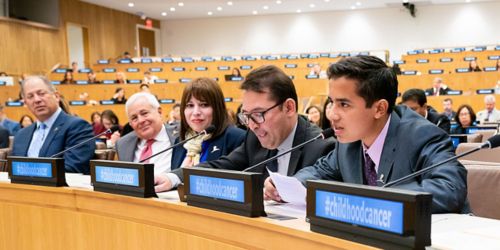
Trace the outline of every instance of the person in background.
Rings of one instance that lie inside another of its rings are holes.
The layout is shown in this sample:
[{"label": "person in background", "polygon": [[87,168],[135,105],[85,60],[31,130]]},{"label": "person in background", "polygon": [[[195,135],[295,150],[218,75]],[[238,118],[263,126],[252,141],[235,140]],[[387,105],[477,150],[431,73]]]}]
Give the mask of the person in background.
[{"label": "person in background", "polygon": [[145,71],[144,74],[144,79],[142,83],[145,84],[155,84],[155,81],[158,80],[158,77],[154,75],[152,75],[150,71]]},{"label": "person in background", "polygon": [[94,157],[95,141],[91,139],[93,138],[92,128],[89,123],[80,118],[66,114],[59,106],[60,96],[48,79],[42,76],[29,76],[22,82],[21,89],[27,107],[36,118],[37,122],[27,127],[20,130],[15,137],[12,152],[12,156],[44,157],[48,157],[61,152],[66,149],[79,144],[87,140],[90,140],[76,149],[67,151],[60,157],[64,158],[65,172],[89,174],[90,170],[89,165],[89,161]]},{"label": "person in background", "polygon": [[105,129],[101,122],[101,114],[98,112],[96,111],[91,114],[91,125],[93,129],[93,133],[96,135],[97,135],[105,131]]},{"label": "person in background", "polygon": [[0,72],[0,77],[6,77],[9,75],[5,72]]},{"label": "person in background", "polygon": [[111,134],[106,134],[103,136],[107,139],[106,142],[108,148],[114,148],[116,141],[120,139],[122,128],[119,123],[119,120],[115,113],[111,110],[104,110],[101,114],[101,123],[104,128],[104,130],[110,129],[112,126],[117,125],[119,126],[119,130]]},{"label": "person in background", "polygon": [[318,76],[318,78],[322,79],[326,79],[327,77],[326,73],[323,69],[322,71],[320,64],[316,63],[317,64],[314,64],[309,73],[309,75],[314,75]]},{"label": "person in background", "polygon": [[450,121],[454,121],[456,114],[456,113],[453,109],[453,102],[451,98],[447,98],[443,100],[443,110],[444,110],[442,114],[446,116]]},{"label": "person in background", "polygon": [[469,61],[469,72],[480,72],[482,71],[480,67],[478,65],[476,60],[471,60],[473,61]]},{"label": "person in background", "polygon": [[477,116],[477,121],[481,124],[485,123],[486,122],[499,122],[500,120],[500,111],[496,109],[496,99],[494,95],[487,95],[484,97],[485,109],[478,112],[476,116]]},{"label": "person in background", "polygon": [[395,63],[392,67],[393,70],[396,75],[401,75],[402,73],[401,69],[399,65],[400,64]]},{"label": "person in background", "polygon": [[23,128],[27,127],[34,123],[34,121],[32,117],[26,114],[24,115],[20,118],[20,123],[19,121],[21,128]]},{"label": "person in background", "polygon": [[97,80],[97,76],[95,72],[91,71],[87,73],[87,78],[88,78],[87,80],[89,84],[94,84],[101,83],[99,82],[101,81]]},{"label": "person in background", "polygon": [[500,71],[500,60],[497,60],[495,67],[496,67],[496,71]]},{"label": "person in background", "polygon": [[61,84],[74,84],[75,82],[74,80],[72,71],[69,71],[69,70],[65,72],[64,77],[61,82]]},{"label": "person in background", "polygon": [[333,128],[333,119],[332,112],[331,112],[333,104],[331,99],[329,98],[327,98],[324,103],[323,108],[324,112],[322,114],[322,123],[321,128],[324,130],[329,128]]},{"label": "person in background", "polygon": [[318,106],[312,105],[305,110],[305,112],[307,115],[309,121],[313,124],[319,127],[321,127],[322,123],[322,114],[321,110]]},{"label": "person in background", "polygon": [[2,104],[0,104],[0,126],[1,126],[9,131],[9,135],[12,136],[16,135],[16,134],[21,128],[20,124],[17,122],[8,118],[7,115],[4,110],[4,105]]},{"label": "person in background", "polygon": [[436,77],[433,81],[433,87],[431,88],[426,89],[425,92],[430,96],[436,96],[447,95],[447,91],[452,90],[449,88],[444,84],[442,79],[438,77]]},{"label": "person in background", "polygon": [[78,73],[78,64],[75,60],[75,62],[72,62],[70,71],[73,73]]},{"label": "person in background", "polygon": [[169,116],[168,124],[179,124],[181,121],[181,113],[180,115],[181,104],[177,103],[172,107],[172,110],[170,111]]},{"label": "person in background", "polygon": [[468,105],[464,104],[459,107],[455,116],[455,121],[457,122],[457,126],[451,130],[450,134],[464,134],[466,133],[466,129],[467,127],[477,125],[475,124],[476,116],[474,112],[474,111],[470,105]]},{"label": "person in background", "polygon": [[[241,129],[246,131],[247,129],[248,131],[248,127],[244,124],[242,123],[240,119],[237,118],[236,121],[236,126]],[[242,105],[243,104],[239,104],[236,113],[237,116],[241,113]]]},{"label": "person in background", "polygon": [[242,77],[240,70],[238,68],[234,67],[232,70],[232,74],[230,74],[234,77]]},{"label": "person in background", "polygon": [[115,93],[112,98],[111,100],[114,101],[115,104],[125,104],[127,100],[125,96],[125,90],[123,88],[119,87],[117,89],[116,87]]},{"label": "person in background", "polygon": [[126,73],[119,71],[121,72],[118,72],[114,75],[116,76],[115,83],[120,84],[127,84],[128,82],[127,78],[125,74]]},{"label": "person in background", "polygon": [[446,116],[438,113],[433,109],[427,105],[427,99],[424,91],[420,89],[409,89],[403,93],[402,99],[402,103],[425,118],[429,121],[442,129],[447,133],[450,133],[450,125],[451,127],[450,120]]}]

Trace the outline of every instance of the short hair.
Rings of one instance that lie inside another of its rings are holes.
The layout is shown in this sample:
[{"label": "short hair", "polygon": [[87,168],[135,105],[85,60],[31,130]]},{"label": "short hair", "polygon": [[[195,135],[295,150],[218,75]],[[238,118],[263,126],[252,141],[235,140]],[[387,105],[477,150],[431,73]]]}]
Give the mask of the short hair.
[{"label": "short hair", "polygon": [[452,105],[453,101],[451,98],[446,98],[442,101],[445,102],[450,102]]},{"label": "short hair", "polygon": [[181,140],[184,140],[187,132],[192,131],[186,120],[184,113],[187,104],[190,100],[193,97],[208,104],[213,109],[212,116],[213,116],[212,123],[215,127],[215,131],[212,133],[212,137],[216,137],[224,132],[230,123],[222,90],[217,82],[211,78],[204,77],[195,79],[185,87],[181,98],[180,111],[181,117],[180,136]]},{"label": "short hair", "polygon": [[127,101],[125,105],[126,114],[128,115],[128,111],[129,107],[137,101],[141,99],[146,99],[149,104],[151,105],[153,109],[157,109],[161,106],[155,96],[149,93],[143,92],[139,92],[134,94],[127,100]]},{"label": "short hair", "polygon": [[485,104],[487,102],[491,102],[495,103],[496,101],[496,99],[494,95],[486,95],[484,99]]},{"label": "short hair", "polygon": [[402,97],[402,102],[404,103],[408,101],[413,101],[419,104],[419,106],[423,106],[427,103],[427,99],[424,91],[423,90],[414,88],[415,89],[410,89],[404,92],[403,96]]},{"label": "short hair", "polygon": [[175,103],[172,108],[173,109],[177,108],[178,106],[180,109],[181,104],[179,103]]},{"label": "short hair", "polygon": [[295,87],[292,81],[289,76],[284,73],[281,69],[273,65],[265,65],[267,66],[262,66],[252,71],[248,74],[243,82],[239,88],[243,90],[253,91],[259,93],[264,93],[268,88],[271,99],[277,101],[277,103],[284,103],[289,97],[295,101],[295,105],[296,111],[298,108],[298,99]]},{"label": "short hair", "polygon": [[469,113],[471,120],[471,124],[475,122],[476,120],[476,115],[473,109],[470,105],[464,104],[460,106],[459,107],[455,115],[455,120],[459,126],[460,127],[464,126],[460,123],[460,122],[459,118],[461,110],[465,108],[466,109],[470,112]]},{"label": "short hair", "polygon": [[330,65],[327,73],[329,79],[337,79],[345,76],[348,79],[356,80],[356,88],[357,94],[365,100],[367,108],[371,107],[375,101],[385,99],[389,105],[387,113],[391,113],[395,105],[398,87],[398,83],[396,75],[392,69],[386,65],[386,63],[377,57],[373,56],[357,55],[359,56],[343,58],[336,63]]},{"label": "short hair", "polygon": [[21,83],[21,95],[24,99],[24,93],[25,83],[31,80],[36,80],[36,79],[40,80],[47,86],[50,93],[56,93],[57,91],[56,89],[45,76],[37,75],[33,75],[31,76],[27,76]]},{"label": "short hair", "polygon": [[116,123],[118,126],[119,122],[119,119],[115,113],[111,110],[104,110],[101,114],[101,121],[105,118],[111,121],[111,123],[115,125]]}]

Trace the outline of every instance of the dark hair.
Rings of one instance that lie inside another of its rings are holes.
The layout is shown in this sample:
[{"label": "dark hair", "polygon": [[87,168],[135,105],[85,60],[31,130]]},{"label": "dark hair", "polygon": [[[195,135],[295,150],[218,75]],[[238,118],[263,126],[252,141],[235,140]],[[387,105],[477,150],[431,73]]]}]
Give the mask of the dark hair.
[{"label": "dark hair", "polygon": [[289,97],[295,101],[295,105],[296,111],[298,108],[298,99],[295,87],[292,81],[289,76],[285,74],[282,70],[277,67],[273,65],[269,65],[265,66],[262,66],[252,71],[248,74],[239,89],[253,91],[259,93],[265,93],[268,89],[271,99],[277,101],[277,103],[284,103]]},{"label": "dark hair", "polygon": [[[469,71],[473,72],[472,71],[476,72],[481,71],[482,71],[479,66],[476,60],[471,60],[473,61],[469,61]],[[472,64],[472,62],[475,62],[476,64],[476,65],[473,69]]]},{"label": "dark hair", "polygon": [[413,101],[419,104],[419,106],[422,106],[426,104],[427,103],[427,99],[424,91],[420,89],[417,89],[413,88],[415,89],[410,89],[404,92],[403,96],[402,97],[402,102],[404,103],[408,101]]},{"label": "dark hair", "polygon": [[26,115],[22,115],[19,121],[19,123],[22,129],[23,128],[24,128],[22,124],[25,117],[29,118],[33,124],[34,120],[33,119],[31,116],[24,114]]},{"label": "dark hair", "polygon": [[[241,73],[239,69],[235,67],[231,70],[233,71],[236,70],[237,71],[237,75],[235,76],[240,77],[241,77]],[[232,75],[234,74],[232,73],[231,73]]]},{"label": "dark hair", "polygon": [[95,115],[99,115],[100,119],[102,117],[100,112],[96,111],[94,113],[93,111],[90,117],[90,120],[92,124],[94,121],[94,119],[93,119]]},{"label": "dark hair", "polygon": [[213,110],[212,114],[213,118],[212,123],[216,128],[212,135],[212,139],[223,133],[230,123],[222,90],[214,79],[203,77],[202,78],[198,78],[189,83],[184,89],[181,100],[180,112],[181,118],[180,139],[184,140],[187,132],[191,130],[186,120],[184,113],[187,104],[190,100],[192,96],[199,100],[207,103]]},{"label": "dark hair", "polygon": [[442,101],[445,102],[450,101],[448,102],[453,103],[453,100],[450,98],[446,98]]},{"label": "dark hair", "polygon": [[111,110],[104,110],[101,114],[101,123],[102,125],[102,120],[105,118],[109,120],[110,120],[113,125],[119,125],[119,120],[115,113]]},{"label": "dark hair", "polygon": [[463,127],[463,126],[460,122],[459,117],[460,111],[465,108],[469,111],[469,113],[471,120],[471,125],[476,121],[476,117],[475,113],[473,109],[470,105],[464,104],[458,108],[456,113],[455,116],[455,120],[459,126],[459,127]]},{"label": "dark hair", "polygon": [[115,94],[121,91],[121,90],[125,90],[121,87],[119,87],[115,89]]},{"label": "dark hair", "polygon": [[331,128],[331,123],[327,116],[327,108],[328,104],[332,103],[332,100],[328,97],[325,101],[323,105],[323,109],[321,121],[321,127],[323,130],[329,128]]},{"label": "dark hair", "polygon": [[308,112],[312,109],[317,109],[320,114],[320,119],[318,123],[318,126],[321,126],[322,125],[323,113],[324,113],[321,109],[321,108],[315,105],[312,105],[308,107],[305,111],[306,114],[308,114]]},{"label": "dark hair", "polygon": [[139,89],[143,90],[142,89],[143,87],[147,87],[149,89],[150,88],[148,84],[144,83],[141,83]]},{"label": "dark hair", "polygon": [[387,112],[391,113],[395,105],[397,96],[398,84],[397,78],[393,70],[386,65],[382,60],[374,56],[368,56],[361,55],[357,56],[344,58],[328,67],[328,79],[337,79],[343,77],[350,79],[356,80],[357,88],[357,94],[365,100],[367,108],[371,107],[375,101],[385,99],[389,105]]}]

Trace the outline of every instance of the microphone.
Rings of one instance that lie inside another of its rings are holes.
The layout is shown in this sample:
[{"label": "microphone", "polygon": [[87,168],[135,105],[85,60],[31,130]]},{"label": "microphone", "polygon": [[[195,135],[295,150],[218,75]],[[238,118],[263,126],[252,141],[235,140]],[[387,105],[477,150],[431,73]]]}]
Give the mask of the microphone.
[{"label": "microphone", "polygon": [[208,134],[213,133],[216,129],[215,125],[211,124],[213,125],[208,126],[206,129],[195,135],[191,137],[177,143],[171,146],[144,159],[138,162],[140,163],[144,162],[156,156],[183,144],[191,140],[200,136]]},{"label": "microphone", "polygon": [[486,142],[479,146],[470,150],[450,158],[437,163],[428,167],[422,169],[411,174],[395,180],[388,183],[382,186],[383,187],[388,187],[396,185],[401,183],[409,179],[413,178],[429,171],[435,168],[451,161],[457,159],[475,152],[485,148],[490,149],[500,146],[500,135],[495,135],[487,140]]},{"label": "microphone", "polygon": [[281,153],[280,153],[275,156],[269,158],[245,169],[241,171],[244,172],[248,172],[252,170],[276,159],[286,154],[296,150],[303,147],[308,144],[320,138],[325,139],[329,138],[333,136],[334,136],[334,131],[332,128],[328,128],[324,130],[319,134],[311,139],[304,142]]},{"label": "microphone", "polygon": [[68,151],[81,146],[86,143],[99,137],[103,135],[108,134],[114,133],[114,132],[119,130],[119,125],[113,125],[112,127],[101,133],[92,137],[77,144],[60,152],[50,156],[50,158],[54,158],[59,156],[63,154]]}]

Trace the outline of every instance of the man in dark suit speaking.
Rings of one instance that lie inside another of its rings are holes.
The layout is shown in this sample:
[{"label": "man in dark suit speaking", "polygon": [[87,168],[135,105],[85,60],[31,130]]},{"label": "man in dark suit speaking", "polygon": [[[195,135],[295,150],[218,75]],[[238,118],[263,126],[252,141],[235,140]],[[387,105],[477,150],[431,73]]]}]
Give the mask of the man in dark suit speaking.
[{"label": "man in dark suit speaking", "polygon": [[[298,115],[297,110],[298,99],[293,82],[284,72],[275,66],[263,66],[250,72],[240,87],[243,91],[242,98],[242,113],[239,114],[239,118],[242,123],[248,126],[249,130],[242,145],[229,154],[216,160],[197,165],[196,167],[203,167],[236,170],[243,170],[290,148],[315,137],[322,131],[313,125],[304,117]],[[298,150],[282,156],[276,162],[267,165],[270,170],[285,175],[292,175],[304,167],[312,164],[319,158],[333,149],[334,140],[330,138],[326,140],[319,139]],[[163,179],[162,190],[168,190],[173,187],[171,178],[178,178],[182,180],[182,169],[177,169],[172,173],[168,173],[169,177]],[[264,166],[260,166],[250,171],[267,174]]]},{"label": "man in dark suit speaking", "polygon": [[424,91],[420,89],[410,89],[405,91],[402,97],[402,103],[422,116],[432,123],[439,127],[449,134],[451,125],[449,119],[444,115],[439,113],[427,105],[427,99]]},{"label": "man in dark suit speaking", "polygon": [[[59,95],[53,86],[45,77],[37,76],[30,76],[25,79],[21,86],[21,93],[28,108],[36,118],[37,122],[19,131],[15,136],[13,146],[12,155],[17,156],[42,157],[49,157],[92,137],[93,133],[92,126],[83,119],[66,114],[59,106],[60,99]],[[65,161],[65,171],[70,172],[89,174],[89,162],[94,155],[95,145],[95,141],[92,140],[79,147],[64,153],[63,157]]]},{"label": "man in dark suit speaking", "polygon": [[[333,151],[321,158],[313,165],[302,169],[294,176],[305,185],[307,180],[319,179],[332,180],[376,186],[382,185],[454,156],[452,142],[445,132],[405,106],[395,106],[398,83],[395,74],[382,60],[372,56],[358,56],[343,59],[328,68],[329,85],[329,95],[333,102],[332,115],[335,133],[339,142]],[[467,170],[456,159],[408,182],[394,186],[398,188],[432,193],[433,197],[432,213],[460,212],[468,209],[466,203],[467,189]],[[268,178],[265,183],[265,198],[269,199],[280,200],[279,194]]]}]

